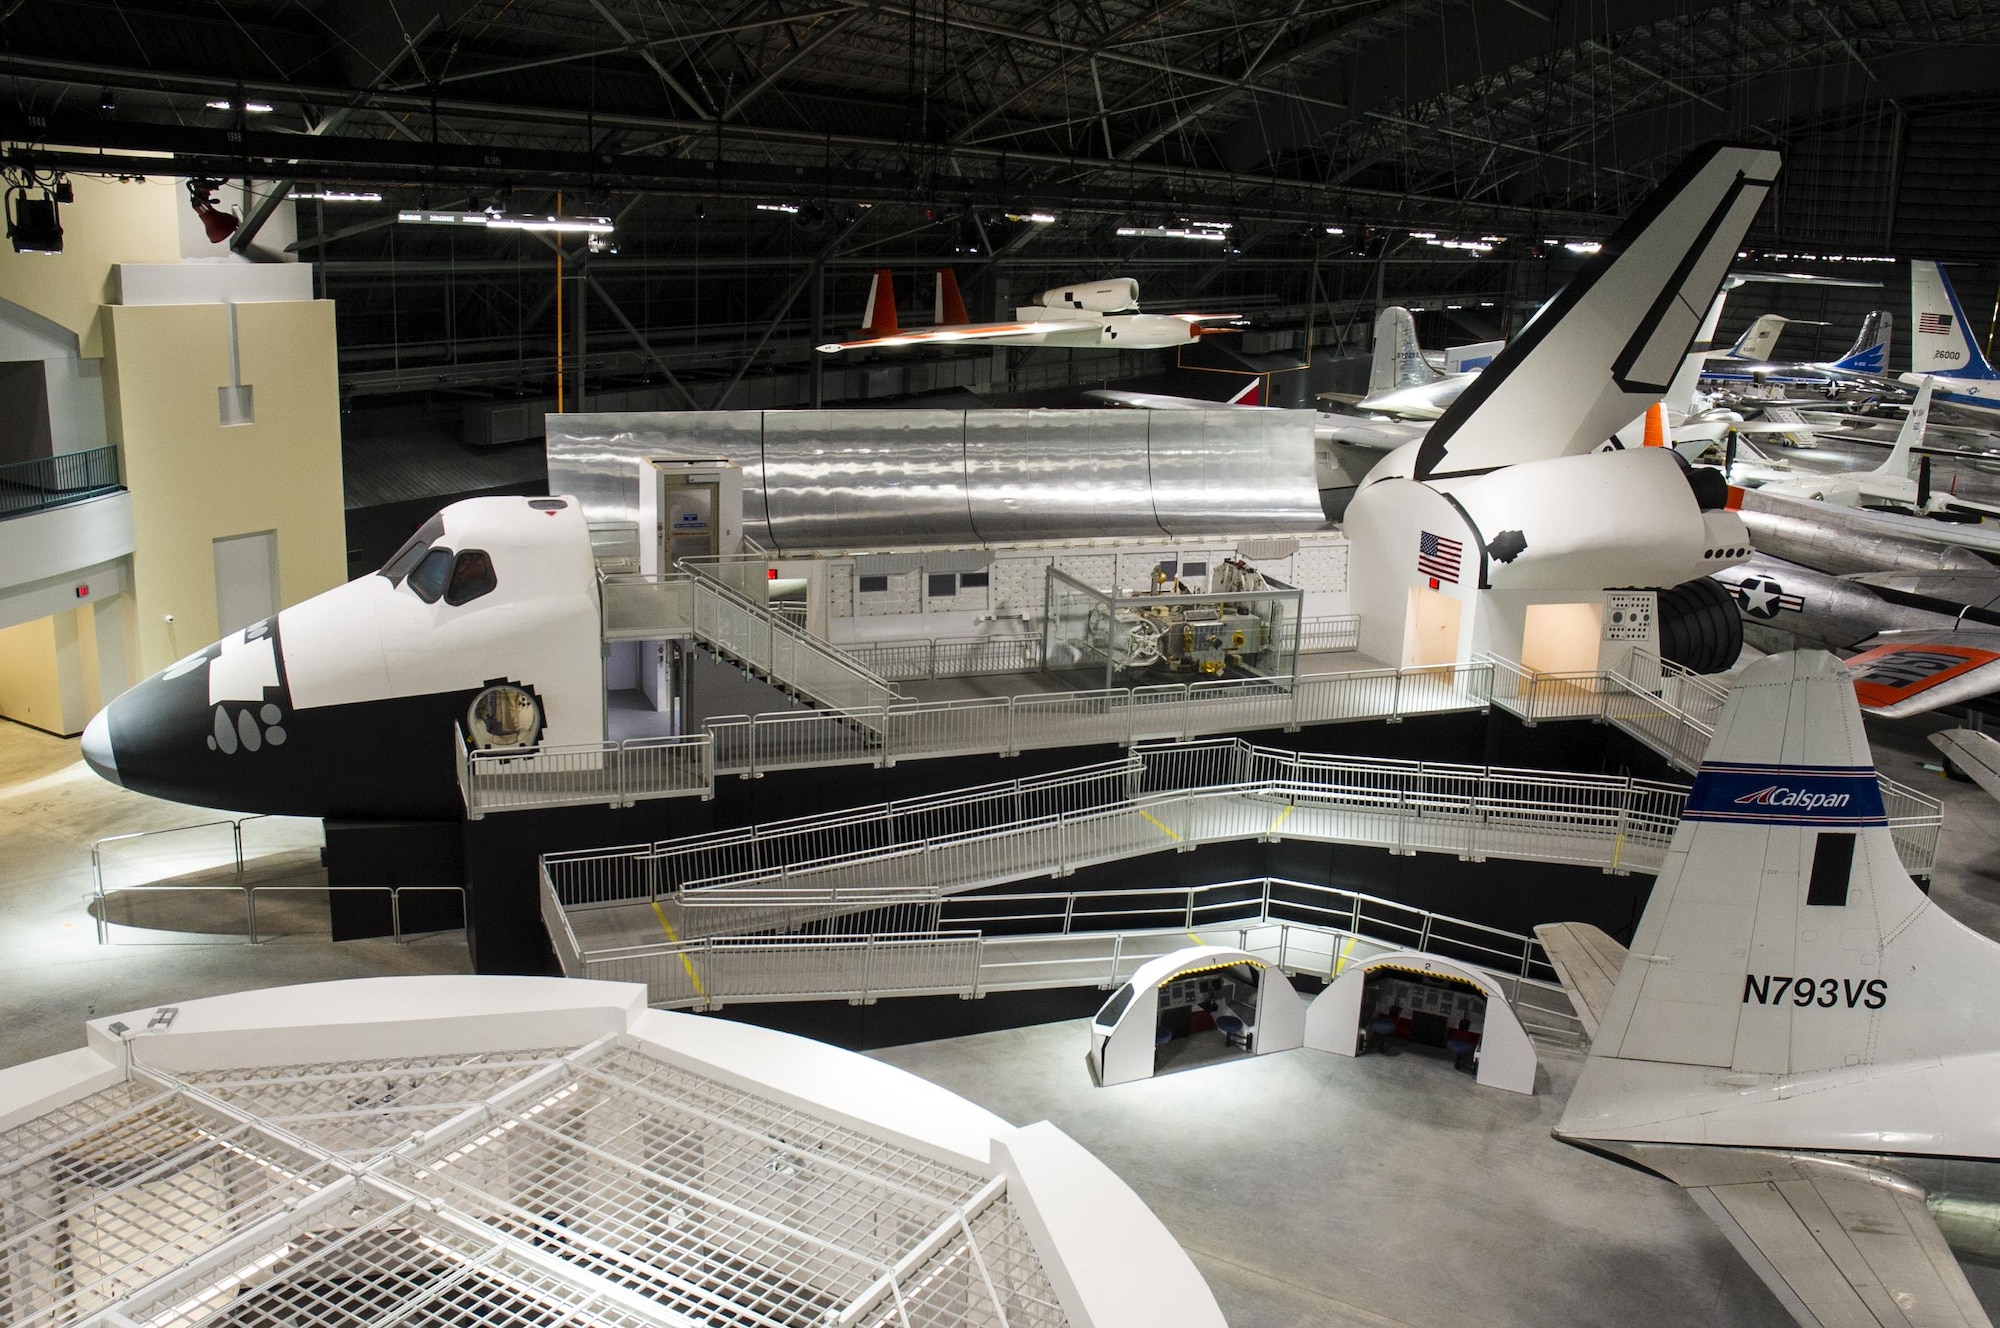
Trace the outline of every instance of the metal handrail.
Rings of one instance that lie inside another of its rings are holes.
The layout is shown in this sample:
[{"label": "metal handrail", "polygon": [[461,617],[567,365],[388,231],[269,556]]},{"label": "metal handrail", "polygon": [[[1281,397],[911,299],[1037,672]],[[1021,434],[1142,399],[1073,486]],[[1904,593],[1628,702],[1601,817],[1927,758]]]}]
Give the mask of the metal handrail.
[{"label": "metal handrail", "polygon": [[891,697],[900,697],[901,693],[888,681],[847,656],[836,648],[782,617],[770,613],[767,604],[758,602],[729,585],[698,561],[685,559],[676,566],[693,577],[695,584],[701,586],[765,620],[774,632],[787,636],[793,643]]},{"label": "metal handrail", "polygon": [[[1563,999],[1552,968],[1535,937],[1339,887],[1272,876],[1158,890],[1018,893],[966,896],[959,903],[998,910],[987,917],[955,911],[927,932],[729,935],[583,951],[558,945],[566,976],[648,981],[651,1004],[709,1007],[732,1001],[820,998],[868,1002],[883,994],[980,994],[1010,986],[1115,985],[1148,956],[1132,942],[1201,931],[1236,931],[1242,948],[1274,951],[1284,971],[1336,977],[1346,964],[1344,939],[1438,954],[1478,966],[1504,983],[1514,1004],[1554,1018],[1560,1027],[1536,1030],[1573,1038],[1579,1030],[1571,1014],[1525,997]],[[896,946],[931,968],[932,985],[882,984],[877,957]],[[1303,963],[1292,933],[1330,939],[1325,966]],[[728,959],[762,953],[778,953],[784,962],[747,970]],[[1021,922],[1046,924],[1042,931],[989,934],[986,926]],[[1090,918],[1128,920],[1156,917],[1159,925],[1089,927]],[[540,880],[544,913],[563,913],[546,873]],[[1005,972],[1031,968],[1044,971],[1038,982],[1007,981]],[[1265,927],[1278,931],[1275,947],[1250,934]],[[1009,906],[1062,904],[1025,915]],[[840,961],[859,959],[856,973],[841,972]],[[1077,942],[1098,941],[1098,948],[1079,952]],[[1065,974],[1049,982],[1052,967]]]},{"label": "metal handrail", "polygon": [[[1132,844],[1067,831],[1137,814],[1176,844],[1239,838],[1283,838],[1283,825],[1300,807],[1325,807],[1398,817],[1392,848],[1402,853],[1441,847],[1473,860],[1490,855],[1583,863],[1621,872],[1645,868],[1630,851],[1636,845],[1664,848],[1678,817],[1686,786],[1621,777],[1292,752],[1226,739],[1143,745],[1124,760],[905,800],[609,850],[574,850],[543,855],[543,869],[566,907],[609,907],[644,901],[693,906],[839,906],[856,886],[947,891],[989,882],[984,845],[1008,842],[1011,850],[992,859],[1003,878],[1012,879],[1169,846],[1147,835]],[[1207,834],[1182,810],[1208,799],[1260,800],[1282,809]],[[1558,850],[1517,843],[1519,833],[1539,828],[1558,837]],[[1405,822],[1428,817],[1440,826],[1415,836]],[[948,879],[951,862],[969,862],[972,875]],[[1606,851],[1575,851],[1586,834]],[[1291,829],[1309,838],[1308,818]],[[1467,827],[1443,840],[1446,825]]]},{"label": "metal handrail", "polygon": [[0,517],[27,514],[88,499],[121,489],[116,446],[105,446],[0,465]]}]

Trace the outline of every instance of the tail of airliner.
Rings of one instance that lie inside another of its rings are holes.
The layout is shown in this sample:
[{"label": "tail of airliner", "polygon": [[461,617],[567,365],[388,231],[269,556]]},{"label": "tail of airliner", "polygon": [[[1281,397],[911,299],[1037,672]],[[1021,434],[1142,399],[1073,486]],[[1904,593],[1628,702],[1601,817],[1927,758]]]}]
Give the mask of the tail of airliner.
[{"label": "tail of airliner", "polygon": [[1928,375],[1923,380],[1888,457],[1873,473],[1886,477],[1909,478],[1911,474],[1911,457],[1913,449],[1922,443],[1928,420],[1934,384]]},{"label": "tail of airliner", "polygon": [[1767,149],[1719,145],[1693,151],[1562,291],[1506,347],[1429,429],[1416,455],[1412,476],[1420,480],[1593,451],[1667,391],[1779,169],[1780,155]]},{"label": "tail of airliner", "polygon": [[1437,381],[1445,376],[1431,367],[1421,354],[1413,316],[1408,309],[1390,305],[1379,312],[1375,329],[1375,340],[1367,396],[1372,397],[1395,390],[1418,386]]},{"label": "tail of airliner", "polygon": [[1727,358],[1751,361],[1766,361],[1770,359],[1782,331],[1790,320],[1779,314],[1766,314],[1756,318],[1725,354]]},{"label": "tail of airliner", "polygon": [[1997,376],[1971,336],[1971,326],[1941,265],[1935,261],[1913,260],[1911,266],[1912,331],[1912,373],[1991,379]]},{"label": "tail of airliner", "polygon": [[1883,374],[1888,373],[1888,354],[1893,326],[1893,316],[1889,311],[1877,310],[1867,314],[1855,342],[1841,358],[1833,362],[1833,367],[1862,373]]},{"label": "tail of airliner", "polygon": [[936,274],[937,280],[933,322],[935,326],[962,326],[970,323],[953,270],[949,268],[938,268]]},{"label": "tail of airliner", "polygon": [[[1767,656],[1741,672],[1724,708],[1592,1047],[1591,1058],[1558,1131],[1564,1137],[1722,1143],[1740,1121],[1778,1147],[1787,1142],[1791,1092],[1776,1092],[1780,1079],[1806,1104],[1813,1094],[1798,1076],[1825,1073],[1839,1086],[1899,1073],[1895,1067],[1968,1053],[2000,1051],[2000,947],[1953,920],[1917,889],[1899,856],[1849,670],[1830,653],[1806,651]],[[1809,1107],[1792,1142],[1803,1143],[1813,1119]]]},{"label": "tail of airliner", "polygon": [[872,280],[860,332],[866,338],[893,336],[899,332],[891,269],[884,268],[877,271]]}]

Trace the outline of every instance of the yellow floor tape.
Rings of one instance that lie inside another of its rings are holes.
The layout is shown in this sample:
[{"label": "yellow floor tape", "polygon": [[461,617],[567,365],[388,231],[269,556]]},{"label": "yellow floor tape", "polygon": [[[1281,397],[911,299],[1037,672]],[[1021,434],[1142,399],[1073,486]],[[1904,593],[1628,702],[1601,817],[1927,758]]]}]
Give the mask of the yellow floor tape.
[{"label": "yellow floor tape", "polygon": [[1275,833],[1297,809],[1297,804],[1295,803],[1286,808],[1272,823],[1266,831],[1267,836]]},{"label": "yellow floor tape", "polygon": [[1176,842],[1180,841],[1182,837],[1150,814],[1142,809],[1137,809],[1140,816],[1154,825]]},{"label": "yellow floor tape", "polygon": [[[697,994],[705,1000],[705,988],[685,952],[679,954],[680,960]],[[681,941],[657,900],[651,904],[665,933],[671,942],[678,945]]]},{"label": "yellow floor tape", "polygon": [[1343,969],[1356,943],[1356,937],[1349,937],[1344,943],[1335,963],[1333,975],[1337,977]]}]

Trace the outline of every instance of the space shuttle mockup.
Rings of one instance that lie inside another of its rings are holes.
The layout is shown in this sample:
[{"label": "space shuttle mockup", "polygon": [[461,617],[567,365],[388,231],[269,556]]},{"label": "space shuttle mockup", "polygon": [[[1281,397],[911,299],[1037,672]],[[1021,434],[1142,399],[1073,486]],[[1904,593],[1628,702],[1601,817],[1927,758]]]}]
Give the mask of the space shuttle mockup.
[{"label": "space shuttle mockup", "polygon": [[[1801,1324],[1988,1324],[1947,1244],[1990,1257],[2000,1245],[2000,1116],[1992,1109],[2000,1083],[2000,946],[1953,920],[1913,883],[1897,853],[1850,673],[1833,655],[1810,650],[1771,656],[1744,670],[1727,700],[1630,950],[1602,1009],[1590,1056],[1555,1133],[1565,1141],[1623,1159],[1683,1185]],[[1598,960],[1617,951],[1608,938],[1591,937]]]}]

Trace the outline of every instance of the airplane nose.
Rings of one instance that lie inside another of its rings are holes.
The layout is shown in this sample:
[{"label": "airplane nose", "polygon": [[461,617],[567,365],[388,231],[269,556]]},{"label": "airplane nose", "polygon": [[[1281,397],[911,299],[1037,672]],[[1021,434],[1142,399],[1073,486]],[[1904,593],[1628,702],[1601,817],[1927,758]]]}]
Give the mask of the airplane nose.
[{"label": "airplane nose", "polygon": [[122,785],[111,740],[107,707],[99,711],[89,722],[81,740],[83,759],[98,776],[116,785]]}]

